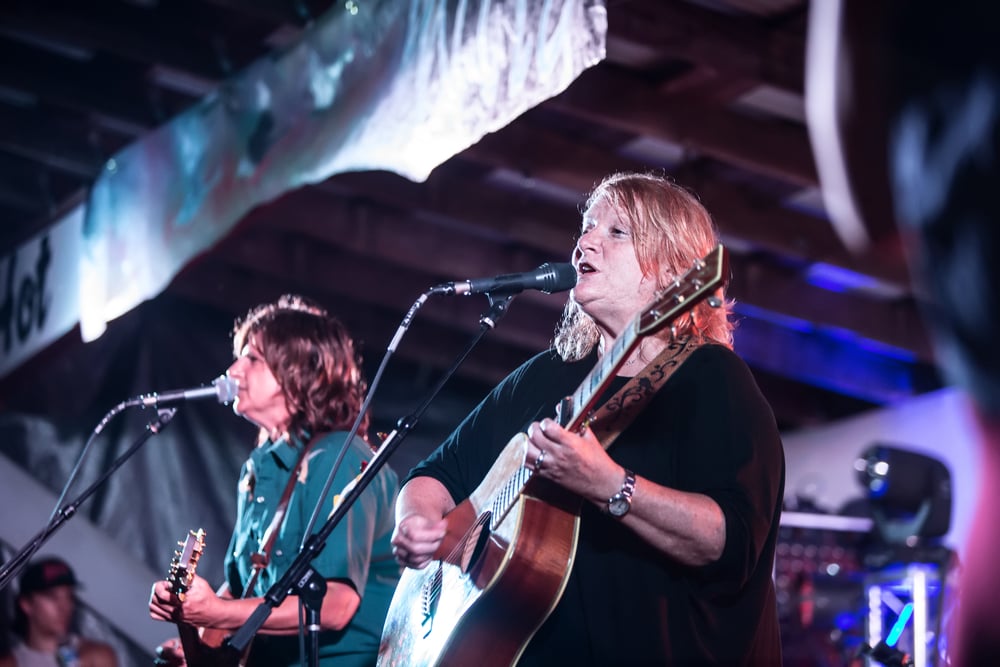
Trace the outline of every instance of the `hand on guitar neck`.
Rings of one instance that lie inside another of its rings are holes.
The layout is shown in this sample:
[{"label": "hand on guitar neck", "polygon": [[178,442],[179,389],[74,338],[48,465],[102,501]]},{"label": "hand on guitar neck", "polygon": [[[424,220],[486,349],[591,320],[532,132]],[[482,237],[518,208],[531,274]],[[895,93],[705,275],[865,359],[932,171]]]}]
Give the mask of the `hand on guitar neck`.
[{"label": "hand on guitar neck", "polygon": [[[177,595],[168,581],[158,581],[153,588],[149,606],[151,618],[176,623],[180,640],[170,640],[157,647],[157,664],[175,667],[179,665],[189,665],[196,667],[211,665],[228,665],[244,664],[245,659],[220,649],[222,642],[230,632],[209,626],[219,618],[217,608],[226,596],[224,590],[217,594],[203,577],[194,575],[183,594],[183,599]],[[195,655],[187,655],[193,651]]]},{"label": "hand on guitar neck", "polygon": [[149,603],[151,618],[175,623],[180,637],[162,643],[156,650],[155,664],[162,666],[219,667],[230,665],[245,665],[248,651],[239,656],[222,646],[227,632],[210,627],[217,620],[216,610],[222,599],[231,597],[224,585],[217,594],[203,578],[196,574],[197,566],[205,546],[205,532],[200,530],[190,531],[184,542],[179,542],[166,579],[154,584]]},{"label": "hand on guitar neck", "polygon": [[186,624],[198,627],[210,625],[219,615],[216,608],[221,599],[204,578],[195,575],[182,599],[172,593],[169,582],[165,581],[157,582],[154,586],[150,602],[151,616],[157,620]]}]

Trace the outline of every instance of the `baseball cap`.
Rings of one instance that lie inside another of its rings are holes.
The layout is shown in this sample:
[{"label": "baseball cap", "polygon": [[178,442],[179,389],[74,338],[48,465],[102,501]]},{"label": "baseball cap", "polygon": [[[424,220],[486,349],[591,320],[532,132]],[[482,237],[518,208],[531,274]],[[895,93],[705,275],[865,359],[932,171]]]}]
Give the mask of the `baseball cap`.
[{"label": "baseball cap", "polygon": [[74,573],[67,563],[58,557],[47,557],[33,562],[25,568],[20,579],[19,594],[27,594],[50,589],[57,586],[68,585],[75,587],[79,585]]}]

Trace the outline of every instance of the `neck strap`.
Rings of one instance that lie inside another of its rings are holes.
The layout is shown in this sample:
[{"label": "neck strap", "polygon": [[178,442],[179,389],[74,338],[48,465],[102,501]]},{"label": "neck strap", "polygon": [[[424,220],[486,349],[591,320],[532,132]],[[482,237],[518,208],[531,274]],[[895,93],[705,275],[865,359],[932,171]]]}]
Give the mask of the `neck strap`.
[{"label": "neck strap", "polygon": [[674,372],[700,345],[688,337],[678,340],[672,340],[667,347],[601,406],[586,423],[607,450],[620,434],[646,406],[652,397]]}]

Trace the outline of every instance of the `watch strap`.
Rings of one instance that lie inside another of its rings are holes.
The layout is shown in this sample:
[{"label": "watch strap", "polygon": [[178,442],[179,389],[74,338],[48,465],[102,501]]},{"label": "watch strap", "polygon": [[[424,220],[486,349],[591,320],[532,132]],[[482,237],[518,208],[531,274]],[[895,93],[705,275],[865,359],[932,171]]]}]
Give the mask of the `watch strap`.
[{"label": "watch strap", "polygon": [[[624,470],[624,479],[622,485],[617,493],[608,500],[608,505],[609,511],[612,515],[620,518],[626,514],[630,510],[636,484],[636,477],[634,472],[626,468]],[[626,504],[624,511],[615,511],[614,508],[620,501],[624,501]]]}]

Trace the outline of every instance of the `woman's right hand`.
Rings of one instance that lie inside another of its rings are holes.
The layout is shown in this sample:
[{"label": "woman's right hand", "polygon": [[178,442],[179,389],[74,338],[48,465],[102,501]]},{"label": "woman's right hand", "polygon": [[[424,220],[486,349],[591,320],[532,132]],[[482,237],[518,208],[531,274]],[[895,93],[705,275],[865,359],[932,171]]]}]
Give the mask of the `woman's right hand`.
[{"label": "woman's right hand", "polygon": [[156,656],[153,664],[159,667],[182,667],[186,665],[183,647],[179,639],[175,638],[164,642],[155,649]]},{"label": "woman's right hand", "polygon": [[419,569],[423,568],[431,561],[434,554],[446,535],[447,527],[447,519],[436,520],[417,514],[410,514],[400,520],[396,526],[391,541],[393,552],[398,562],[404,566]]},{"label": "woman's right hand", "polygon": [[428,565],[447,534],[447,521],[444,517],[455,507],[455,503],[442,483],[432,477],[418,476],[408,481],[399,492],[396,504],[396,524],[391,541],[394,555],[399,563],[407,567],[421,569]]}]

